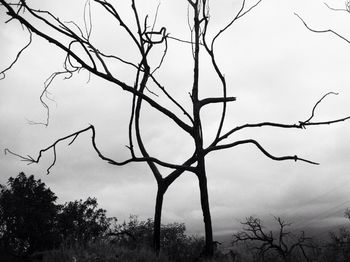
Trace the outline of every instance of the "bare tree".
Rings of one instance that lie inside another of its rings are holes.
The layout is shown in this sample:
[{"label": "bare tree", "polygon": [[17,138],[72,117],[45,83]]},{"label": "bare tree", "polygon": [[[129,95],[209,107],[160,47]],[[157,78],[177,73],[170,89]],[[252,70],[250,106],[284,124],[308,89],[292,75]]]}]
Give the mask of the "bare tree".
[{"label": "bare tree", "polygon": [[307,249],[314,249],[315,246],[311,238],[306,237],[304,232],[300,232],[299,236],[295,236],[290,232],[285,229],[292,224],[284,222],[280,217],[275,217],[275,220],[278,224],[278,228],[275,232],[266,230],[262,224],[261,219],[251,216],[245,219],[247,220],[241,223],[243,226],[243,230],[233,235],[232,243],[235,244],[242,242],[253,242],[253,249],[255,249],[259,258],[265,261],[265,255],[269,253],[277,254],[282,260],[287,262],[296,261],[292,259],[299,252],[306,261],[310,261],[307,254]]},{"label": "bare tree", "polygon": [[[32,42],[33,34],[47,41],[65,53],[64,70],[53,73],[47,80],[40,99],[47,111],[47,118],[44,125],[48,124],[50,114],[49,108],[44,99],[53,80],[61,74],[68,78],[82,70],[86,70],[94,77],[99,78],[111,83],[132,95],[132,105],[130,109],[130,117],[128,134],[129,138],[128,148],[131,158],[119,161],[104,154],[96,141],[97,132],[93,124],[58,139],[40,151],[37,157],[27,156],[6,149],[5,152],[16,156],[30,164],[39,162],[45,152],[51,151],[55,159],[47,169],[48,174],[56,161],[56,146],[63,141],[69,141],[70,146],[80,134],[91,132],[91,144],[98,157],[112,165],[121,166],[135,162],[146,163],[151,170],[158,186],[156,198],[154,220],[154,238],[153,243],[156,253],[160,248],[160,236],[161,214],[164,195],[171,184],[185,172],[193,173],[198,179],[201,205],[203,215],[206,241],[205,246],[205,255],[209,256],[213,255],[213,236],[207,184],[206,158],[210,153],[243,145],[253,145],[268,158],[277,161],[293,160],[314,164],[318,163],[293,155],[276,156],[269,152],[257,140],[251,139],[224,142],[240,131],[250,128],[264,127],[302,130],[309,126],[329,125],[347,120],[349,116],[343,118],[320,121],[314,121],[315,111],[320,102],[327,96],[336,93],[332,92],[325,95],[313,106],[310,117],[305,120],[290,124],[269,122],[249,123],[240,126],[226,127],[227,105],[237,99],[227,95],[228,85],[216,57],[215,45],[217,40],[237,21],[249,13],[260,4],[261,0],[256,1],[253,5],[247,6],[246,1],[242,0],[241,5],[227,25],[212,36],[208,32],[211,25],[209,0],[188,0],[184,2],[188,7],[188,21],[191,39],[187,40],[172,36],[165,26],[157,27],[149,21],[149,16],[140,14],[135,0],[130,0],[134,26],[122,16],[117,6],[106,0],[91,0],[86,2],[84,13],[84,26],[81,27],[73,21],[64,22],[52,12],[34,8],[25,0],[14,1],[0,0],[2,14],[6,13],[9,18],[7,22],[16,21],[29,32],[29,40],[27,45],[19,51],[12,63],[0,73],[3,78],[18,60],[21,54]],[[140,125],[141,113],[146,104],[172,122],[193,141],[195,151],[189,153],[187,159],[181,163],[171,163],[151,155],[144,142]],[[192,46],[193,70],[192,85],[190,95],[192,112],[187,111],[185,106],[174,97],[159,80],[156,73],[162,66],[167,54],[169,41],[177,41]],[[121,56],[108,54],[90,40],[94,32],[92,25],[91,12],[91,5],[102,8],[128,36],[132,43],[133,52],[138,54],[138,61],[128,61]],[[200,69],[202,53],[210,57],[212,68],[220,83],[217,88],[222,94],[218,97],[200,97]],[[202,109],[214,104],[220,104],[222,108],[218,116],[219,122],[214,139],[204,142],[201,113]],[[123,82],[117,72],[110,70],[113,64],[123,65],[134,70],[133,85]],[[172,103],[179,111],[173,111],[171,107],[164,106],[161,99],[150,90],[150,86],[163,94],[163,98]],[[164,50],[159,63],[155,65],[151,64],[152,51],[158,52],[160,46]],[[161,167],[171,169],[169,173],[163,172]]]}]

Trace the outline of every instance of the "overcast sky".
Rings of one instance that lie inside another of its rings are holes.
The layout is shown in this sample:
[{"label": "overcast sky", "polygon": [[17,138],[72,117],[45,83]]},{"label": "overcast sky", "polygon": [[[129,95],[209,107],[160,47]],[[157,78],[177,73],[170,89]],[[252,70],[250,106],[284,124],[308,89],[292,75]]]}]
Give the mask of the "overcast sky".
[{"label": "overcast sky", "polygon": [[[237,101],[229,106],[225,130],[241,124],[269,121],[293,124],[308,119],[314,104],[328,91],[340,92],[338,96],[330,96],[317,108],[315,120],[329,120],[350,115],[350,92],[349,87],[350,45],[331,34],[316,34],[308,31],[294,14],[298,12],[312,28],[321,30],[332,29],[350,38],[349,26],[350,13],[331,11],[320,1],[263,0],[259,6],[235,24],[222,36],[216,47],[218,61],[227,79],[229,95],[237,97]],[[298,227],[336,225],[346,222],[343,216],[344,210],[350,206],[350,121],[329,126],[313,127],[302,130],[287,130],[264,128],[240,131],[231,140],[254,138],[275,156],[296,155],[322,164],[318,166],[293,161],[275,162],[261,154],[255,147],[247,145],[214,153],[207,158],[208,181],[214,232],[232,232],[246,216],[257,215],[271,221],[272,215],[281,216]],[[128,158],[127,142],[127,129],[131,96],[122,92],[119,88],[93,77],[88,84],[89,75],[83,71],[68,81],[59,76],[49,88],[54,102],[47,100],[51,113],[49,126],[29,125],[28,121],[44,122],[46,118],[46,112],[39,100],[45,81],[53,72],[62,70],[63,54],[47,42],[35,36],[32,45],[23,54],[18,62],[0,83],[0,150],[8,148],[15,152],[36,157],[39,151],[57,139],[93,124],[96,128],[98,145],[105,154],[117,160]],[[11,155],[0,154],[0,183],[5,183],[10,176],[15,176],[21,171],[41,179],[55,192],[61,202],[96,196],[100,205],[123,222],[131,214],[137,214],[142,218],[153,217],[156,183],[146,164],[133,164],[122,167],[112,166],[98,158],[91,145],[90,133],[83,134],[70,147],[66,141],[57,146],[57,162],[47,177],[46,170],[53,160],[53,152],[46,152],[39,164],[27,165]],[[178,164],[192,154],[193,146],[190,139],[157,113],[145,106],[142,123],[144,139],[151,154]],[[165,197],[162,222],[185,222],[190,233],[201,233],[203,227],[197,179],[191,174],[184,174],[169,189]],[[163,70],[158,71],[158,77],[170,92],[189,109],[192,68],[191,46],[173,41],[169,45],[169,51]],[[135,50],[126,39],[115,22],[96,5],[92,5],[93,30],[92,39],[102,50],[135,61]],[[156,27],[166,26],[169,35],[186,40],[190,39],[187,23],[187,1],[161,0]],[[6,19],[4,8],[0,8],[0,69],[6,68],[15,57],[17,51],[28,41],[28,34],[17,22],[3,23]],[[26,1],[53,11],[65,21],[73,20],[82,26],[84,1],[55,1]],[[211,6],[211,33],[225,26],[239,8],[241,1],[212,1]],[[201,97],[220,94],[219,83],[209,65],[208,56],[202,58],[201,85]],[[206,143],[213,137],[220,113],[219,107],[214,106],[205,110],[203,114]],[[149,14],[152,22],[159,0],[150,0],[145,7],[145,1],[138,1],[141,15]],[[130,69],[117,64],[113,69],[127,83],[132,83]],[[130,21],[129,1],[116,1],[126,21]],[[328,5],[337,8],[344,8],[344,1],[329,0]],[[154,65],[160,59],[154,53]],[[247,6],[251,6],[255,1],[247,1]]]}]

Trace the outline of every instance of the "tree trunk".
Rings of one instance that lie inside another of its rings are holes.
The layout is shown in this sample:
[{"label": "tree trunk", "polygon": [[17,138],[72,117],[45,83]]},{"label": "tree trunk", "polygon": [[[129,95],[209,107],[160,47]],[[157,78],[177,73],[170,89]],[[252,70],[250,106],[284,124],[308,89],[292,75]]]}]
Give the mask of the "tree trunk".
[{"label": "tree trunk", "polygon": [[214,255],[213,236],[211,217],[209,202],[208,191],[206,174],[205,169],[205,165],[204,158],[199,161],[198,162],[198,167],[199,173],[197,174],[199,181],[200,194],[201,206],[203,215],[205,230],[205,241],[204,256],[207,257],[211,257]]},{"label": "tree trunk", "polygon": [[158,257],[160,250],[160,242],[161,222],[161,217],[163,201],[164,195],[166,190],[163,185],[159,184],[158,183],[158,187],[157,191],[155,209],[153,230],[153,247],[154,251]]}]

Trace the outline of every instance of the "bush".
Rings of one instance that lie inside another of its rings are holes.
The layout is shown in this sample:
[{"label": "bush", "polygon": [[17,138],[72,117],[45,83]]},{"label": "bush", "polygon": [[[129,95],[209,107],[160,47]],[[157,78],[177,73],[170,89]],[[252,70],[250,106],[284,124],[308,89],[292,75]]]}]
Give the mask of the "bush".
[{"label": "bush", "polygon": [[98,239],[108,232],[112,221],[117,219],[106,217],[106,210],[99,208],[98,207],[97,199],[89,197],[86,201],[81,201],[83,200],[69,202],[62,206],[57,216],[57,229],[60,236],[61,242],[68,246],[79,244],[86,244],[91,241],[94,241]]},{"label": "bush", "polygon": [[40,180],[35,180],[33,175],[26,177],[24,173],[20,173],[15,179],[11,177],[8,181],[8,187],[1,185],[0,192],[0,233],[2,253],[7,252],[17,256],[24,256],[34,252],[53,248],[57,242],[54,226],[57,213],[59,208],[55,203],[57,198],[53,192]]},{"label": "bush", "polygon": [[4,254],[20,257],[25,257],[36,252],[53,249],[63,245],[69,246],[80,245],[85,245],[102,237],[110,230],[111,223],[117,219],[106,217],[106,210],[99,208],[96,198],[89,198],[86,200],[73,201],[60,205],[55,204],[57,197],[40,179],[36,180],[33,175],[27,177],[24,173],[20,173],[16,178],[9,178],[8,182],[8,186],[0,185],[0,261],[7,259]]},{"label": "bush", "polygon": [[[169,223],[171,224],[161,225],[161,248],[171,261],[192,261],[200,256],[204,246],[204,240],[202,237],[192,236],[188,236],[185,234],[186,228],[184,223]],[[151,248],[153,233],[153,219],[148,219],[145,221],[140,221],[137,216],[131,215],[128,222],[116,226],[116,230],[113,234],[117,237],[112,241],[121,246],[131,249],[139,249],[143,247]]]}]

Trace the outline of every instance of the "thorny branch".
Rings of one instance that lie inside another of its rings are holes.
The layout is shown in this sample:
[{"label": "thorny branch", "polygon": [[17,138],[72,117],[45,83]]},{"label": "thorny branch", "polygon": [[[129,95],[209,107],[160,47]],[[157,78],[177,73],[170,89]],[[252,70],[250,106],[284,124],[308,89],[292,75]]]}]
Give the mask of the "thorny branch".
[{"label": "thorny branch", "polygon": [[252,144],[256,146],[264,155],[273,160],[278,161],[292,160],[305,162],[311,164],[318,165],[320,164],[306,159],[301,158],[296,155],[292,156],[275,156],[270,153],[259,143],[256,140],[252,139],[248,139],[246,140],[241,140],[226,144],[218,145],[209,147],[204,151],[206,155],[207,154],[213,151],[217,151],[218,150],[234,148],[234,147],[245,144]]},{"label": "thorny branch", "polygon": [[[219,142],[227,138],[236,132],[240,130],[248,128],[263,127],[268,126],[270,127],[285,128],[306,129],[307,126],[329,125],[332,124],[342,122],[347,120],[350,119],[350,116],[345,117],[337,119],[324,121],[311,122],[315,115],[315,110],[326,97],[332,94],[337,95],[338,93],[333,92],[329,92],[316,102],[312,109],[311,115],[307,120],[303,121],[299,121],[299,123],[297,124],[286,124],[270,122],[264,122],[253,124],[247,124],[235,127],[227,132],[218,139],[218,143]],[[214,142],[211,146],[216,145]]]}]

